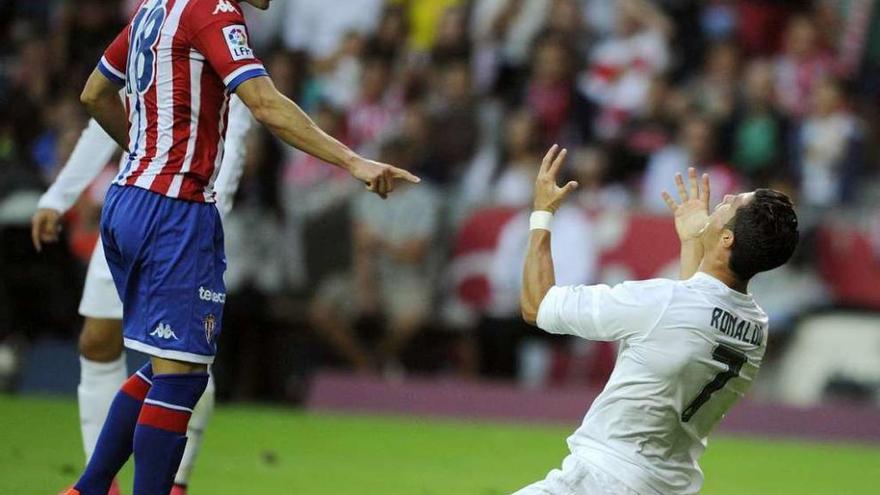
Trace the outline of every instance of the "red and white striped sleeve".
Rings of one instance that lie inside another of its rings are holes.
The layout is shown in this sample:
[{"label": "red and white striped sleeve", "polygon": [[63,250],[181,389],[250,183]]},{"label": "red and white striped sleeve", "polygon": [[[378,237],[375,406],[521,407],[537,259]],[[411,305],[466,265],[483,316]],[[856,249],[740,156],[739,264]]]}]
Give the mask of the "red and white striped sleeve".
[{"label": "red and white striped sleeve", "polygon": [[130,24],[117,35],[105,51],[97,66],[98,70],[106,77],[113,82],[121,86],[125,84],[125,70],[127,62],[129,43]]},{"label": "red and white striped sleeve", "polygon": [[186,18],[191,45],[205,57],[208,63],[221,78],[228,92],[232,93],[240,84],[249,79],[268,75],[262,63],[255,55],[249,41],[249,36],[245,20],[236,2],[224,2],[196,0]]}]

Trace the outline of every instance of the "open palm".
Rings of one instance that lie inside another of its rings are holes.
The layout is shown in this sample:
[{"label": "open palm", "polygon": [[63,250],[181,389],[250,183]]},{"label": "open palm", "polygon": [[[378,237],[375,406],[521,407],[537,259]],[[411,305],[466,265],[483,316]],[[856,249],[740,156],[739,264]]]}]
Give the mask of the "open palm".
[{"label": "open palm", "polygon": [[696,169],[690,166],[688,173],[689,191],[685,186],[681,174],[676,174],[675,180],[681,202],[677,203],[665,190],[662,195],[665,202],[674,215],[675,227],[681,242],[697,239],[709,223],[709,205],[710,197],[709,174],[702,174],[702,185],[698,184]]}]

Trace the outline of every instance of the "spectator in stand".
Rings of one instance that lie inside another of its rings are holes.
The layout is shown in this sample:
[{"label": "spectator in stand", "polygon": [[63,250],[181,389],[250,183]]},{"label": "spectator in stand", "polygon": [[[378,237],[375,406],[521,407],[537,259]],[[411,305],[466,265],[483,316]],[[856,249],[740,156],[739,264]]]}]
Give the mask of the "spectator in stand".
[{"label": "spectator in stand", "polygon": [[463,169],[475,152],[478,137],[477,114],[476,102],[471,87],[470,67],[466,59],[453,59],[436,69],[434,78],[436,85],[433,96],[429,102],[429,115],[431,132],[429,168],[424,170],[425,174],[439,184],[445,184],[460,178]]},{"label": "spectator in stand", "polygon": [[[352,368],[362,372],[379,370],[396,371],[399,367],[401,354],[412,337],[422,328],[429,317],[433,295],[431,262],[433,241],[438,227],[441,199],[437,190],[424,180],[417,188],[399,186],[393,199],[386,202],[366,195],[355,196],[352,207],[352,228],[354,239],[354,274],[332,277],[319,287],[310,309],[310,319],[317,332],[332,348],[336,355]],[[393,137],[381,145],[380,158],[411,169],[416,150],[406,138]],[[356,333],[358,321],[366,316],[384,318],[380,342],[374,346],[364,345]]]},{"label": "spectator in stand", "polygon": [[596,43],[591,53],[588,67],[580,77],[579,87],[589,100],[599,107],[599,113],[594,122],[596,134],[605,138],[615,137],[627,120],[643,106],[646,100],[651,82],[655,76],[664,72],[669,64],[669,39],[672,35],[673,27],[669,19],[653,4],[644,0],[620,0],[617,4],[617,27],[614,36]]},{"label": "spectator in stand", "polygon": [[502,66],[521,68],[526,65],[531,45],[545,24],[550,5],[550,0],[476,0],[473,8],[471,29],[474,40],[488,41],[495,45]]},{"label": "spectator in stand", "polygon": [[506,119],[506,129],[504,141],[504,150],[501,157],[502,166],[491,194],[495,205],[521,208],[527,206],[531,200],[531,195],[537,171],[535,164],[540,162],[542,148],[537,121],[528,109],[522,108],[511,112]]},{"label": "spectator in stand", "polygon": [[224,336],[227,350],[218,354],[219,364],[215,376],[223,395],[239,400],[253,400],[259,398],[277,398],[283,395],[283,381],[271,379],[281,375],[278,364],[283,360],[283,346],[279,345],[279,338],[285,332],[275,320],[273,308],[275,299],[285,286],[289,245],[283,242],[284,212],[278,186],[281,182],[282,148],[273,136],[263,129],[256,128],[247,136],[244,168],[234,202],[235,207],[223,220],[223,224],[228,268],[225,275],[226,289],[229,299],[224,311],[224,323],[247,331],[231,332]]},{"label": "spectator in stand", "polygon": [[421,53],[427,52],[434,43],[440,28],[441,19],[450,7],[464,4],[463,0],[394,0],[403,5],[407,12],[411,25],[409,45],[414,52]]},{"label": "spectator in stand", "polygon": [[734,43],[727,41],[715,43],[710,47],[701,71],[686,85],[684,90],[689,96],[697,109],[715,122],[721,122],[730,118],[736,100],[739,65],[739,54],[738,49]]},{"label": "spectator in stand", "polygon": [[571,157],[570,164],[571,173],[579,185],[575,194],[576,204],[591,215],[596,215],[604,213],[625,211],[633,203],[629,191],[619,183],[608,181],[608,159],[607,152],[599,146],[586,146],[575,150]]},{"label": "spectator in stand", "polygon": [[853,199],[855,180],[863,165],[863,148],[861,124],[848,107],[840,85],[835,79],[827,78],[818,82],[811,101],[812,109],[804,121],[798,134],[797,153],[798,169],[801,180],[800,185],[802,204],[818,207],[833,206]]},{"label": "spectator in stand", "polygon": [[553,33],[562,37],[573,50],[575,57],[579,60],[586,60],[589,51],[591,36],[584,19],[584,12],[577,0],[553,0],[549,13],[546,26],[544,29],[544,33]]},{"label": "spectator in stand", "polygon": [[789,115],[799,118],[803,116],[809,111],[813,92],[820,80],[831,74],[833,60],[828,50],[820,45],[816,28],[812,19],[806,15],[797,15],[788,22],[785,35],[783,52],[776,59],[776,93],[782,107]]},{"label": "spectator in stand", "polygon": [[403,7],[399,5],[386,5],[383,10],[377,28],[367,42],[366,51],[393,60],[400,58],[406,46],[406,42],[409,32],[409,20]]},{"label": "spectator in stand", "polygon": [[471,53],[471,44],[467,27],[467,13],[464,6],[450,6],[445,10],[440,19],[436,36],[430,52],[432,64],[441,66],[454,61],[463,60],[469,60]]},{"label": "spectator in stand", "polygon": [[627,123],[617,139],[613,140],[614,167],[608,171],[610,179],[627,182],[639,179],[643,174],[652,155],[669,144],[674,138],[676,106],[684,106],[686,102],[679,102],[685,98],[663,77],[656,77],[651,83],[646,102],[641,112]]},{"label": "spectator in stand", "polygon": [[75,2],[63,2],[53,30],[54,37],[53,42],[54,55],[57,59],[42,59],[39,65],[49,65],[58,70],[63,63],[63,77],[68,80],[69,87],[82,87],[80,82],[84,82],[93,69],[96,61],[100,59],[105,49],[121,29],[128,18],[120,15],[118,0],[82,0]]},{"label": "spectator in stand", "polygon": [[[348,231],[347,216],[334,214],[343,209],[358,185],[349,179],[347,172],[337,167],[330,167],[313,156],[297,150],[287,157],[282,171],[281,194],[285,221],[283,257],[285,261],[282,270],[286,276],[286,287],[301,290],[307,285],[311,267],[306,260],[310,241],[305,237],[310,224],[319,223],[326,225],[329,232],[324,232],[325,237],[333,237],[333,233]],[[349,144],[345,131],[344,114],[327,104],[318,104],[312,116],[317,125],[344,143]],[[336,240],[323,239],[329,243]]]},{"label": "spectator in stand", "polygon": [[374,31],[379,20],[379,16],[382,11],[383,0],[346,0],[344,8],[330,8],[333,4],[323,0],[287,0],[288,5],[283,14],[285,18],[282,34],[286,48],[293,51],[304,51],[314,61],[320,64],[326,59],[332,58],[347,37],[352,33],[363,35]]},{"label": "spectator in stand", "polygon": [[651,157],[642,183],[641,194],[641,205],[650,212],[662,212],[666,206],[661,197],[669,177],[677,173],[686,174],[688,166],[695,166],[702,172],[708,172],[712,178],[711,190],[714,197],[719,198],[737,191],[741,182],[732,168],[717,156],[715,146],[715,128],[710,120],[698,114],[692,114],[684,118],[680,124],[677,142],[666,146]]},{"label": "spectator in stand", "polygon": [[575,100],[574,81],[575,69],[574,65],[575,55],[564,37],[551,33],[539,40],[532,59],[530,77],[526,87],[525,102],[538,121],[542,143],[572,142],[579,138],[572,121]]},{"label": "spectator in stand", "polygon": [[754,60],[746,68],[742,85],[742,94],[737,104],[732,118],[724,124],[722,135],[722,147],[737,169],[752,180],[753,185],[765,183],[770,177],[788,173],[790,166],[790,120],[775,107],[773,69],[771,63],[761,60]]},{"label": "spectator in stand", "polygon": [[365,38],[359,33],[352,31],[346,35],[335,52],[330,56],[313,63],[312,69],[321,97],[336,108],[347,108],[351,106],[357,97],[361,78],[361,57],[364,51]]},{"label": "spectator in stand", "polygon": [[392,70],[391,61],[383,57],[372,54],[366,54],[362,62],[362,71],[360,83],[360,93],[355,101],[348,110],[346,118],[347,132],[352,145],[357,151],[362,152],[368,146],[375,145],[375,141],[392,126],[399,111],[400,105],[393,91],[388,88],[392,85]]}]

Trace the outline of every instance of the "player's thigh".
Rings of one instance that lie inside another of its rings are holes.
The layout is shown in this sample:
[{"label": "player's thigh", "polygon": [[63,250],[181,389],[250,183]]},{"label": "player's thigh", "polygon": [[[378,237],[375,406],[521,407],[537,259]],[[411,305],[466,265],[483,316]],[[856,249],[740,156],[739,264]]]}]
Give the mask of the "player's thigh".
[{"label": "player's thigh", "polygon": [[181,374],[204,373],[208,372],[208,365],[199,363],[193,363],[168,359],[153,356],[151,359],[152,368],[154,375],[173,374]]},{"label": "player's thigh", "polygon": [[598,469],[582,462],[572,455],[568,455],[562,463],[562,468],[550,471],[545,478],[518,491],[513,495],[638,495],[620,481]]},{"label": "player's thigh", "polygon": [[226,267],[222,228],[217,210],[212,204],[186,202],[163,198],[161,219],[145,253],[146,259],[140,268],[142,297],[141,313],[137,315],[137,325],[130,327],[126,320],[126,339],[135,338],[153,348],[164,352],[149,352],[152,356],[174,361],[209,364],[216,352],[216,342],[221,332],[223,310],[226,300],[226,290],[223,276]]},{"label": "player's thigh", "polygon": [[221,331],[222,312],[226,297],[223,275],[226,265],[219,214],[213,204],[176,200],[136,187],[113,186],[107,195],[109,207],[105,205],[102,221],[102,233],[107,260],[122,299],[125,314],[123,325],[124,344],[128,347],[162,359],[191,363],[210,364],[216,353],[216,341]]},{"label": "player's thigh", "polygon": [[585,466],[570,455],[563,462],[561,468],[551,470],[545,478],[518,491],[513,495],[605,495],[605,491],[595,491],[596,487],[589,483],[590,474]]},{"label": "player's thigh", "polygon": [[95,247],[89,264],[79,309],[79,314],[87,318],[123,320],[123,310],[122,303],[105,256],[102,242],[100,238]]}]

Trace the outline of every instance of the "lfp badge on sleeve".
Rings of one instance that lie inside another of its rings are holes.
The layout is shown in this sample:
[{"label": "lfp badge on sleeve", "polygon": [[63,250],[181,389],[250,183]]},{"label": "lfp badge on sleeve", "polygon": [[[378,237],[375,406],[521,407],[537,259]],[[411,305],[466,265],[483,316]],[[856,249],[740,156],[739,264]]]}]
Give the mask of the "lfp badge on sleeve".
[{"label": "lfp badge on sleeve", "polygon": [[249,47],[247,32],[244,25],[233,25],[222,28],[222,32],[233,60],[237,61],[254,58],[253,50]]}]

